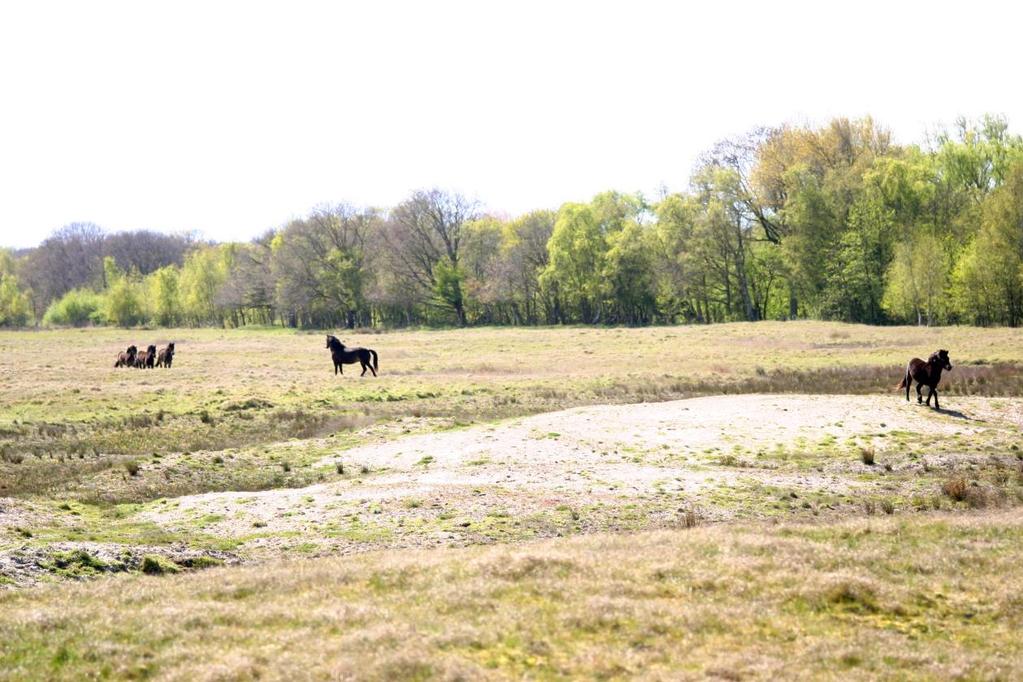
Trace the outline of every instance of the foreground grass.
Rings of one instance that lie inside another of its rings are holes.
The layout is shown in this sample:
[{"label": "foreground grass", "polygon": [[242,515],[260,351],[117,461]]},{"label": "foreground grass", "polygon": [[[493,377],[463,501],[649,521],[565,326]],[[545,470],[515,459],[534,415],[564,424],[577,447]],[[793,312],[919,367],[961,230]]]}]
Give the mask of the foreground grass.
[{"label": "foreground grass", "polygon": [[[1010,329],[873,327],[813,322],[791,322],[635,329],[546,328],[482,329],[344,336],[349,343],[370,346],[381,352],[381,377],[362,379],[351,367],[343,378],[333,376],[322,335],[279,330],[71,330],[36,332],[0,332],[0,496],[66,496],[82,502],[118,503],[221,490],[254,490],[302,486],[322,479],[321,473],[285,469],[281,441],[335,435],[341,447],[363,443],[365,426],[377,424],[383,432],[369,434],[374,438],[556,410],[575,405],[642,402],[721,393],[869,393],[891,390],[909,357],[949,347],[956,369],[942,381],[943,401],[955,395],[1023,395],[1023,331]],[[118,349],[144,341],[160,344],[173,339],[179,350],[173,370],[114,370],[111,365]],[[175,466],[162,466],[160,478],[146,475],[149,462],[172,453]]]},{"label": "foreground grass", "polygon": [[418,679],[427,678],[601,678],[634,675],[677,678],[1014,678],[1023,671],[1023,599],[1023,513],[1016,510],[961,515],[921,514],[820,524],[722,526],[626,535],[573,538],[516,546],[374,554],[348,560],[319,559],[162,577],[128,576],[0,594],[0,679],[166,678],[187,679],[312,678]]}]

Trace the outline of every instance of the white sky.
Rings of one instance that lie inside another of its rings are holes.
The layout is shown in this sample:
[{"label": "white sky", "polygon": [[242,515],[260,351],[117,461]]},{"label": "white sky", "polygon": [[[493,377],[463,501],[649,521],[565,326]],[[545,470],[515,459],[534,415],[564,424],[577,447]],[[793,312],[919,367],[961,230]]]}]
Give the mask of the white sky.
[{"label": "white sky", "polygon": [[662,183],[673,190],[685,187],[696,156],[717,140],[762,124],[826,121],[830,116],[871,114],[904,142],[921,142],[926,132],[961,115],[1005,114],[1015,132],[1023,129],[1023,89],[1019,86],[1021,10],[985,3],[941,2],[606,2],[146,2],[10,2],[0,7],[0,246],[31,246],[65,223],[90,220],[109,230],[146,228],[170,231],[198,230],[211,239],[243,241],[329,200],[390,207],[418,188],[440,186],[476,197],[492,210],[512,214],[587,198],[602,190],[643,191],[653,198]]}]

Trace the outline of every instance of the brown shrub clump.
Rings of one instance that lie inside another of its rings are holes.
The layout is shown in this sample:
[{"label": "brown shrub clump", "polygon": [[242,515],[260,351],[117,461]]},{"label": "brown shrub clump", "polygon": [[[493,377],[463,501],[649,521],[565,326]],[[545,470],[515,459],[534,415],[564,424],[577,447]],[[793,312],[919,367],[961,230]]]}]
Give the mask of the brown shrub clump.
[{"label": "brown shrub clump", "polygon": [[955,476],[948,479],[942,483],[941,488],[943,494],[955,501],[965,501],[967,496],[969,485],[965,478],[959,476]]}]

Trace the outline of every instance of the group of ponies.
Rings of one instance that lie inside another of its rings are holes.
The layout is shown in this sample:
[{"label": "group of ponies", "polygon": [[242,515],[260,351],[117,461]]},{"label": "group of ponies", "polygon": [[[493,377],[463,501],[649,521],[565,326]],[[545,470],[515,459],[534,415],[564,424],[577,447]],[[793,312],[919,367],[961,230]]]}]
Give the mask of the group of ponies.
[{"label": "group of ponies", "polygon": [[131,367],[143,369],[158,367],[171,368],[175,352],[175,344],[171,342],[158,351],[156,346],[151,344],[145,350],[141,351],[134,345],[129,346],[125,351],[118,354],[115,362],[114,367]]},{"label": "group of ponies", "polygon": [[[375,378],[379,366],[378,356],[375,350],[361,347],[347,347],[335,336],[327,335],[326,348],[330,350],[334,366],[335,374],[343,374],[343,365],[359,363],[362,368],[362,377],[370,370]],[[145,350],[139,351],[137,345],[132,345],[117,355],[114,367],[131,367],[144,369],[158,367],[171,368],[175,352],[175,344],[171,342],[158,351],[156,345],[148,345]]]}]

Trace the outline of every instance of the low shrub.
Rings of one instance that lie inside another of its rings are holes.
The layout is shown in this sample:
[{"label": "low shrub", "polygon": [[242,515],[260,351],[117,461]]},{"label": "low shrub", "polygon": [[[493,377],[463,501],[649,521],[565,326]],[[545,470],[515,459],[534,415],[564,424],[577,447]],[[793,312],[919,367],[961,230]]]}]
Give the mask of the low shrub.
[{"label": "low shrub", "polygon": [[79,327],[91,324],[102,324],[106,321],[103,313],[104,301],[102,295],[87,289],[76,289],[68,292],[58,300],[50,304],[43,316],[43,324],[50,326],[72,326]]},{"label": "low shrub", "polygon": [[941,488],[943,494],[955,501],[965,501],[967,496],[969,485],[965,478],[959,476],[955,476],[948,479],[942,483]]},{"label": "low shrub", "polygon": [[204,569],[224,565],[224,560],[214,557],[203,555],[188,559],[181,562],[185,567],[193,569]]},{"label": "low shrub", "polygon": [[170,560],[158,555],[149,554],[144,556],[140,568],[143,573],[150,575],[161,575],[178,573],[181,569],[177,564]]}]

